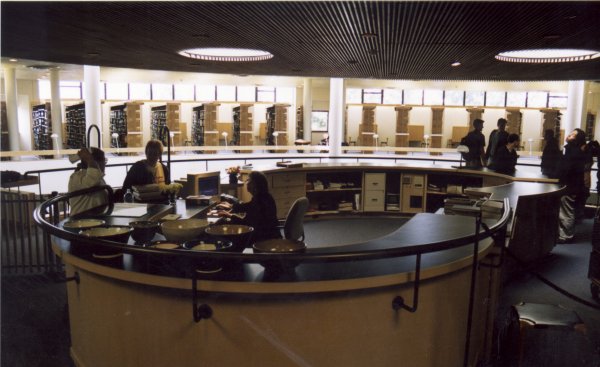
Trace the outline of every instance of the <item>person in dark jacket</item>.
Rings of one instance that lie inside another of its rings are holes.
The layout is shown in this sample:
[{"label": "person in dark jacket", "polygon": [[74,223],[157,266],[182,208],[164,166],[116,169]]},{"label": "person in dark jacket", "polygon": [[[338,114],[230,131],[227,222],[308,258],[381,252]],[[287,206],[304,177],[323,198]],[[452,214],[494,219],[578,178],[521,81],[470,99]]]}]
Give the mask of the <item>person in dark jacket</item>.
[{"label": "person in dark jacket", "polygon": [[493,163],[490,168],[499,173],[506,174],[513,174],[515,171],[515,167],[519,156],[517,155],[516,148],[518,147],[520,142],[520,138],[518,134],[509,134],[506,144],[497,147],[495,154],[495,158]]},{"label": "person in dark jacket", "polygon": [[474,129],[465,136],[461,141],[461,145],[466,145],[469,149],[469,153],[463,154],[466,161],[466,166],[469,168],[480,168],[483,166],[483,162],[485,158],[485,137],[481,132],[483,128],[484,121],[480,119],[475,119],[472,124]]},{"label": "person in dark jacket", "polygon": [[544,141],[545,143],[541,158],[541,172],[545,175],[552,178],[556,177],[556,168],[559,161],[561,157],[561,152],[558,145],[558,142],[552,129],[548,129],[544,131]]},{"label": "person in dark jacket", "polygon": [[561,158],[557,167],[557,176],[560,184],[565,186],[566,190],[565,194],[560,198],[559,221],[559,232],[558,243],[567,243],[573,240],[576,217],[576,207],[577,203],[585,194],[586,190],[584,178],[586,159],[586,154],[583,149],[586,143],[585,131],[576,128],[566,139],[564,154]]},{"label": "person in dark jacket", "polygon": [[222,202],[217,205],[218,213],[219,217],[225,218],[229,218],[232,223],[243,224],[254,228],[254,230],[251,243],[269,239],[281,238],[281,233],[278,227],[278,223],[276,204],[268,189],[268,181],[266,177],[262,172],[252,170],[246,183],[248,192],[252,195],[252,199],[248,202],[244,203],[243,202],[237,203]]},{"label": "person in dark jacket", "polygon": [[133,186],[155,184],[170,184],[170,175],[167,167],[159,161],[163,151],[163,144],[158,140],[151,140],[146,143],[145,151],[146,159],[138,161],[132,165],[127,174],[122,186],[122,191],[124,192]]},{"label": "person in dark jacket", "polygon": [[495,129],[490,133],[487,147],[485,155],[486,161],[487,159],[488,166],[493,165],[495,157],[496,152],[498,148],[507,144],[509,135],[506,130],[507,120],[503,118],[499,118],[497,122],[497,129]]}]

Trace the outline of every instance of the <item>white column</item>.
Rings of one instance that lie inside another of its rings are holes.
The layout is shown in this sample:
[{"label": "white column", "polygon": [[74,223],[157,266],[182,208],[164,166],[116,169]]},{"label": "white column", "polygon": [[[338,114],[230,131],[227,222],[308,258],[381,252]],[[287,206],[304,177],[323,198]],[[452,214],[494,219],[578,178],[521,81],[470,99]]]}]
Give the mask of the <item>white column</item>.
[{"label": "white column", "polygon": [[303,81],[303,128],[303,139],[306,140],[311,141],[312,132],[311,127],[312,103],[312,80],[309,78],[304,78]]},{"label": "white column", "polygon": [[330,156],[337,156],[341,155],[342,129],[343,131],[345,98],[344,89],[344,79],[338,78],[331,78],[330,83],[329,119],[328,128],[330,150],[329,153]]},{"label": "white column", "polygon": [[[62,134],[62,111],[60,93],[60,87],[59,68],[52,68],[50,71],[51,101],[51,113],[52,129],[52,133],[57,135],[57,139],[53,139],[53,144],[58,145],[53,147],[56,150],[62,150],[63,147],[62,144],[63,139]],[[58,156],[55,158],[59,158]]]},{"label": "white column", "polygon": [[566,114],[561,121],[561,129],[564,129],[565,133],[565,137],[576,128],[582,128],[586,117],[586,107],[588,82],[584,81],[569,81],[568,86],[568,104]]},{"label": "white column", "polygon": [[[14,67],[8,67],[4,69],[5,92],[6,96],[6,110],[8,127],[9,141],[9,149],[12,151],[16,151],[20,150],[18,123],[18,107],[16,71]],[[13,157],[13,160],[21,160],[17,157]]]},{"label": "white column", "polygon": [[[86,132],[90,127],[92,125],[96,125],[102,133],[101,108],[100,70],[100,66],[94,66],[84,65],[84,94],[86,123]],[[90,142],[88,142],[89,146],[97,146],[97,132],[94,128],[90,134]],[[102,137],[100,137],[100,145],[102,145]]]}]

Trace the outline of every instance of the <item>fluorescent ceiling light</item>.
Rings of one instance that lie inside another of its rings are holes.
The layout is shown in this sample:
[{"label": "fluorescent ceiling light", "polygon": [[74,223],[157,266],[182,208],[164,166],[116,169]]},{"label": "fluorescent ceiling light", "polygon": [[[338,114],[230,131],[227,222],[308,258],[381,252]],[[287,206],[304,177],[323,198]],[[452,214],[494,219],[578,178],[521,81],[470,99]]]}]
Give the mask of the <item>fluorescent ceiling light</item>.
[{"label": "fluorescent ceiling light", "polygon": [[239,62],[260,61],[271,59],[273,55],[266,51],[251,49],[225,48],[197,48],[193,49],[180,50],[178,53],[183,56],[195,59],[210,61]]},{"label": "fluorescent ceiling light", "polygon": [[537,49],[533,50],[508,51],[500,53],[494,57],[501,61],[521,63],[555,63],[572,62],[588,60],[600,57],[600,52],[591,50],[565,49]]}]

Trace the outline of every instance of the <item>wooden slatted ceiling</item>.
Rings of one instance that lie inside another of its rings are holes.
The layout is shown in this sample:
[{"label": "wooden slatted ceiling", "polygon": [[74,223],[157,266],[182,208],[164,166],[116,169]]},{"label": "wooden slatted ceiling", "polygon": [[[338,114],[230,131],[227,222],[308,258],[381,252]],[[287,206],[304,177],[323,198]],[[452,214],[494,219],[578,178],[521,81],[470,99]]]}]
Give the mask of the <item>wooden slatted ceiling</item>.
[{"label": "wooden slatted ceiling", "polygon": [[[600,60],[566,64],[540,65],[504,63],[493,59],[498,52],[516,49],[551,47],[600,49],[600,2],[464,2],[452,1],[417,2],[343,1],[323,2],[217,2],[2,2],[2,56],[54,62],[122,67],[237,74],[405,79],[534,80],[600,79]],[[276,55],[272,60],[250,63],[224,63],[190,60],[178,55],[177,50],[192,47],[235,47],[264,49]],[[453,68],[449,65],[456,60],[463,62],[461,67]]]}]

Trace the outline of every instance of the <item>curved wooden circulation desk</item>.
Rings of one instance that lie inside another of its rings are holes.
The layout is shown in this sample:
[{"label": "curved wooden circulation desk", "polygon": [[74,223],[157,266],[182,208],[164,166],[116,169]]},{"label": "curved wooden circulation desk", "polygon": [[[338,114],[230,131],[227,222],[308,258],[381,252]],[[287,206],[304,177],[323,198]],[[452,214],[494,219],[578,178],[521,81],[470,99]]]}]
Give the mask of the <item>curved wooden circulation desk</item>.
[{"label": "curved wooden circulation desk", "polygon": [[[67,278],[77,275],[78,282],[72,281],[67,285],[71,331],[71,354],[77,366],[228,366],[232,365],[247,366],[396,366],[473,366],[489,357],[492,340],[492,329],[499,282],[499,269],[487,265],[499,263],[498,248],[504,244],[504,236],[510,220],[510,209],[505,207],[500,217],[483,219],[483,229],[473,216],[418,213],[389,235],[362,243],[311,248],[302,254],[274,255],[280,260],[299,264],[291,274],[269,274],[261,264],[275,257],[270,254],[201,252],[182,250],[157,250],[88,239],[64,230],[59,223],[53,225],[44,214],[60,197],[43,204],[36,212],[36,220],[53,238],[53,249],[66,265]],[[330,167],[330,171],[359,171],[363,173],[425,172],[423,168],[358,166]],[[102,247],[121,251],[125,254],[117,260],[107,261],[94,259],[88,249]],[[224,270],[214,274],[200,274],[194,270],[207,259],[219,262]],[[465,174],[506,185],[512,178],[474,171],[460,171]],[[552,184],[526,183],[539,186],[535,196],[557,197],[558,187]],[[324,167],[305,167],[301,169],[267,170],[269,177],[279,173],[311,173]],[[432,174],[453,174],[451,169],[436,168]],[[518,184],[512,193],[518,195]],[[473,190],[494,189],[482,187]]]}]

